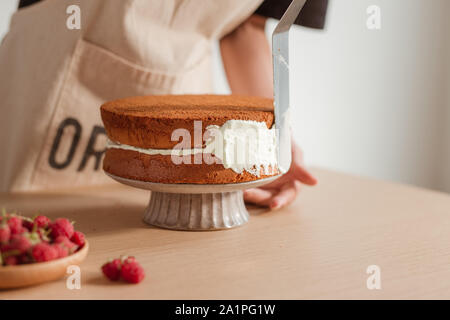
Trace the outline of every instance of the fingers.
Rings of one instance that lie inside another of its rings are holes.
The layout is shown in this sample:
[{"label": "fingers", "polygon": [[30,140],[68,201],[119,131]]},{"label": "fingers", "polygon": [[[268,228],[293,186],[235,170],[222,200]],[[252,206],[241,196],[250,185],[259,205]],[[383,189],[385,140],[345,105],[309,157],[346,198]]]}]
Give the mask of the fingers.
[{"label": "fingers", "polygon": [[310,185],[312,186],[317,184],[317,179],[301,164],[297,163],[293,163],[291,168],[294,178],[305,184]]},{"label": "fingers", "polygon": [[296,180],[292,180],[284,183],[277,193],[277,189],[265,189],[257,188],[249,189],[244,191],[244,199],[246,202],[268,207],[272,209],[278,209],[283,207],[291,203],[296,197],[299,192],[301,187],[301,183]]},{"label": "fingers", "polygon": [[292,162],[290,170],[295,178],[296,179],[303,183],[311,186],[317,184],[317,179],[308,171],[304,165],[303,158],[303,154],[300,148],[294,141],[292,144]]},{"label": "fingers", "polygon": [[300,190],[301,184],[302,183],[309,185],[313,185],[317,184],[317,179],[304,167],[302,153],[301,149],[293,141],[292,148],[292,163],[289,172],[273,182],[261,188],[248,189],[244,191],[244,200],[247,202],[269,207],[272,209],[277,209],[287,205],[294,201]]},{"label": "fingers", "polygon": [[296,197],[300,190],[301,185],[299,181],[295,180],[294,180],[287,182],[281,189],[279,193],[274,196],[270,201],[268,206],[272,209],[278,209],[287,205],[291,203]]},{"label": "fingers", "polygon": [[252,203],[263,206],[269,206],[270,202],[272,198],[276,193],[276,191],[274,190],[269,189],[251,188],[253,189],[248,189],[244,191],[244,201],[249,202],[247,203]]}]

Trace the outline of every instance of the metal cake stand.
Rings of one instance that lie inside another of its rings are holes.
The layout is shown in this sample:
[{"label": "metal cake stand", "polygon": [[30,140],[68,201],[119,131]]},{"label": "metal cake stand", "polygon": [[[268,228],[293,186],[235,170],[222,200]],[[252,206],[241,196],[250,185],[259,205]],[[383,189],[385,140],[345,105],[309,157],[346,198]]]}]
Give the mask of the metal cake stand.
[{"label": "metal cake stand", "polygon": [[249,215],[244,203],[243,196],[243,190],[260,186],[271,182],[281,176],[279,175],[250,182],[227,184],[168,184],[147,182],[128,179],[106,173],[111,178],[123,184],[133,187],[152,191],[150,197],[149,203],[144,212],[143,220],[148,224],[159,227],[178,230],[195,230],[200,231],[228,229],[236,227],[244,224],[249,220]]}]

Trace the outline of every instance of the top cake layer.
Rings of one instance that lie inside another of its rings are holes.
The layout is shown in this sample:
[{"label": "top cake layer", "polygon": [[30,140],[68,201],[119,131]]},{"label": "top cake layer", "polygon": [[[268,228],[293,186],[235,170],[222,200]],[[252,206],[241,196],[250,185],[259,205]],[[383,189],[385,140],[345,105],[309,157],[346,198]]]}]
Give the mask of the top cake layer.
[{"label": "top cake layer", "polygon": [[169,149],[174,147],[179,141],[171,141],[171,136],[173,131],[180,128],[187,129],[191,134],[193,146],[194,132],[194,121],[202,121],[202,134],[209,125],[221,126],[228,120],[251,120],[259,122],[265,122],[268,128],[271,128],[274,120],[273,109],[273,100],[265,98],[231,95],[154,95],[121,99],[108,102],[101,106],[101,115],[108,137],[113,141],[139,148],[154,149]]}]

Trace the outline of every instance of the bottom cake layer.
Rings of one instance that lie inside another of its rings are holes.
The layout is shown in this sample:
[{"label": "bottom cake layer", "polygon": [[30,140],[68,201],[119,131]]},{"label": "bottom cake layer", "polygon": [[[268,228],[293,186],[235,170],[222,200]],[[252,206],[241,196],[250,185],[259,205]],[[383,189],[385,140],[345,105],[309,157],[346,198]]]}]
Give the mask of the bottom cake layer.
[{"label": "bottom cake layer", "polygon": [[258,180],[279,174],[278,170],[271,168],[271,174],[264,174],[264,170],[261,167],[261,174],[257,176],[245,171],[238,173],[230,169],[225,168],[222,164],[208,164],[204,163],[198,164],[193,164],[193,156],[191,156],[191,164],[175,164],[170,155],[149,155],[135,151],[118,149],[107,149],[103,163],[103,169],[108,173],[124,178],[143,181],[159,183],[211,184],[239,183]]}]

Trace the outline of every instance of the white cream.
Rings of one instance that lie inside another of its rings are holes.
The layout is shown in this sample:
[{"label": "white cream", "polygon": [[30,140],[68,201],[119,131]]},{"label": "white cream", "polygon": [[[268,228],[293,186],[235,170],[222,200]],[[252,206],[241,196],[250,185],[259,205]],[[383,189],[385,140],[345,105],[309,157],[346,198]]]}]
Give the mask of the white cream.
[{"label": "white cream", "polygon": [[[221,160],[225,168],[230,168],[237,173],[241,173],[245,170],[255,176],[259,176],[261,172],[262,167],[264,174],[271,174],[277,163],[276,158],[276,132],[274,128],[268,129],[265,122],[261,122],[242,120],[230,120],[221,126],[209,126],[207,129],[217,130],[222,138],[223,145],[220,149],[220,140],[217,146],[212,153]],[[209,144],[214,144],[215,140],[211,142],[207,141],[206,148],[208,148]]]},{"label": "white cream", "polygon": [[108,140],[107,148],[115,148],[135,151],[150,155],[170,155],[180,156],[191,155],[200,153],[209,154],[213,154],[222,163],[225,168],[229,168],[238,173],[246,171],[255,176],[260,176],[261,172],[261,167],[264,174],[272,174],[277,163],[276,152],[277,145],[276,140],[276,132],[274,128],[268,129],[265,122],[261,122],[242,120],[229,120],[222,126],[211,125],[206,128],[205,139],[206,143],[204,148],[183,149],[145,149],[117,143]]},{"label": "white cream", "polygon": [[200,148],[188,149],[149,149],[134,147],[129,145],[117,143],[112,141],[108,138],[106,146],[107,149],[113,148],[134,151],[150,155],[175,155],[180,156],[196,154],[204,152],[204,149]]}]

